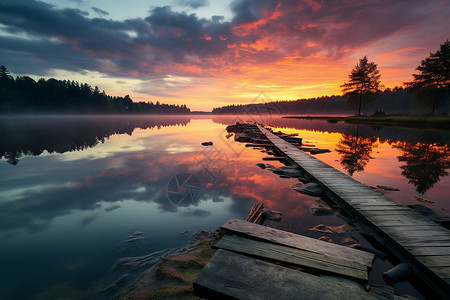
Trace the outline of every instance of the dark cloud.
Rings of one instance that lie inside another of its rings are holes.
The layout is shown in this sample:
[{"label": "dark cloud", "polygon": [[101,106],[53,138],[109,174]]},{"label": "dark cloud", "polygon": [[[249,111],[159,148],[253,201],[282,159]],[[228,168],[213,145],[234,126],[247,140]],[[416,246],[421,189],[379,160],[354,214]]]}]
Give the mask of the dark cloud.
[{"label": "dark cloud", "polygon": [[210,5],[208,0],[181,0],[179,1],[181,5],[187,6],[192,8],[195,9],[206,6]]},{"label": "dark cloud", "polygon": [[108,16],[109,14],[109,13],[103,10],[96,7],[92,7],[90,8],[100,16]]},{"label": "dark cloud", "polygon": [[[433,24],[441,24],[439,28],[445,28],[449,21],[446,17],[444,1],[434,1],[425,5],[420,0],[406,1],[371,0],[367,1],[300,1],[236,0],[230,4],[233,15],[232,22],[225,22],[222,16],[214,16],[210,19],[200,18],[196,15],[173,11],[169,6],[157,7],[151,10],[145,18],[135,18],[119,21],[101,18],[90,18],[87,12],[77,9],[59,9],[49,4],[34,0],[18,0],[0,3],[0,22],[3,31],[15,36],[0,36],[0,55],[3,59],[2,63],[17,73],[49,74],[53,69],[63,69],[71,71],[93,70],[112,75],[146,78],[160,78],[168,74],[183,76],[204,76],[232,65],[267,63],[277,61],[287,56],[305,57],[316,56],[336,59],[353,51],[399,33],[404,33],[419,28],[423,31],[438,30]],[[196,8],[207,5],[207,0],[182,1],[186,5]],[[102,16],[106,15],[104,11],[94,7],[94,11]]]}]

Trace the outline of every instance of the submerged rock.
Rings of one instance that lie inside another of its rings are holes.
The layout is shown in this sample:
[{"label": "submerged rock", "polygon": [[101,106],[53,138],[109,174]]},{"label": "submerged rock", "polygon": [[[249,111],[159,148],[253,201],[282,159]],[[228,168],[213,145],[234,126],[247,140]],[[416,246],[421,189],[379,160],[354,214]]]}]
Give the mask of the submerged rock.
[{"label": "submerged rock", "polygon": [[420,202],[435,203],[434,201],[419,197],[415,197],[416,201]]},{"label": "submerged rock", "polygon": [[412,269],[409,265],[405,263],[401,263],[390,270],[383,273],[382,277],[385,281],[387,284],[392,285],[399,282],[403,282],[408,280],[413,274],[413,270]]},{"label": "submerged rock", "polygon": [[334,215],[334,213],[331,209],[324,207],[311,207],[311,209],[310,209],[313,215],[317,216],[321,216]]},{"label": "submerged rock", "polygon": [[303,175],[303,173],[298,167],[294,166],[282,166],[284,167],[275,168],[271,170],[274,173],[278,175],[287,176],[291,178],[295,178],[302,177]]},{"label": "submerged rock", "polygon": [[300,185],[300,187],[298,183],[290,187],[292,188],[296,191],[300,193],[312,196],[314,196],[318,197],[319,196],[323,193],[323,189],[322,188],[319,184],[315,183],[309,183],[302,185]]},{"label": "submerged rock", "polygon": [[387,186],[379,185],[377,185],[377,188],[389,191],[400,191],[399,189]]},{"label": "submerged rock", "polygon": [[334,242],[330,237],[326,236],[322,236],[318,238],[318,240],[325,241],[330,243],[334,243]]},{"label": "submerged rock", "polygon": [[314,155],[315,154],[319,154],[332,152],[328,149],[322,149],[314,148],[316,149],[311,149],[309,152]]},{"label": "submerged rock", "polygon": [[264,208],[263,213],[265,219],[278,222],[282,220],[282,212],[277,211],[273,211],[269,209],[265,209]]}]

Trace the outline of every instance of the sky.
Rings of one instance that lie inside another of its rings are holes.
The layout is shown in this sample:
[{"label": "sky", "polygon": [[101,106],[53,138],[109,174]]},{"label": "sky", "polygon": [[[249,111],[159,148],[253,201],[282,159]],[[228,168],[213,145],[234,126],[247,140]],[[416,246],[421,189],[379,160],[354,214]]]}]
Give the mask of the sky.
[{"label": "sky", "polygon": [[384,87],[393,87],[411,79],[419,63],[450,37],[450,2],[446,0],[364,0],[303,0],[293,1],[239,0],[171,0],[167,1],[141,0],[0,0],[0,65],[5,65],[14,76],[30,76],[35,79],[46,78],[74,80],[96,86],[110,95],[122,96],[129,94],[134,101],[157,101],[173,104],[185,104],[193,110],[207,110],[224,105],[305,98],[342,94],[340,86],[346,81],[351,70],[363,55],[378,65]]}]

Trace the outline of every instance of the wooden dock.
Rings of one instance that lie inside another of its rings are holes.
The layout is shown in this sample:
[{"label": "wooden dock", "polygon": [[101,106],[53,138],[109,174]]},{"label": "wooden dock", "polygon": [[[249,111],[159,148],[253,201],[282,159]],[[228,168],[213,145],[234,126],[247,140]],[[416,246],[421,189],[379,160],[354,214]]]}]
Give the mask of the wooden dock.
[{"label": "wooden dock", "polygon": [[263,127],[258,125],[259,129],[282,154],[287,157],[290,162],[297,165],[314,181],[322,186],[326,195],[346,211],[361,222],[365,230],[369,231],[378,241],[386,247],[403,262],[408,264],[413,270],[415,274],[444,299],[450,299],[450,231],[433,222],[409,208],[396,202],[382,194],[363,184],[310,155],[302,151],[297,147],[282,139]]},{"label": "wooden dock", "polygon": [[195,296],[211,299],[350,299],[393,299],[393,291],[388,289],[388,297],[373,290],[367,289],[368,273],[375,255],[366,252],[287,232],[242,220],[231,219],[220,228],[227,233],[213,247],[218,249],[216,253],[193,283]]}]

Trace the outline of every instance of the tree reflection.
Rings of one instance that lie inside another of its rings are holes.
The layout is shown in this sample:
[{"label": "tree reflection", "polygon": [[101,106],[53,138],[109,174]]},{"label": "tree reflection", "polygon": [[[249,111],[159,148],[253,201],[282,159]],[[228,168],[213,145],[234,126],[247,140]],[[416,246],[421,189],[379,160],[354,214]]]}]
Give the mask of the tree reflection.
[{"label": "tree reflection", "polygon": [[363,171],[370,159],[370,155],[377,139],[376,137],[366,138],[359,136],[359,126],[357,126],[356,135],[342,134],[342,137],[338,143],[335,150],[341,155],[340,163],[351,177],[355,172]]},{"label": "tree reflection", "polygon": [[403,151],[403,154],[397,157],[399,161],[407,163],[399,168],[403,169],[402,175],[409,179],[409,183],[411,183],[416,187],[416,191],[423,195],[428,190],[433,187],[435,183],[439,182],[441,177],[449,175],[446,169],[450,168],[450,158],[449,147],[446,145],[443,146],[428,140],[429,142],[412,144],[405,142],[400,142],[393,146]]},{"label": "tree reflection", "polygon": [[159,128],[167,126],[185,125],[191,121],[189,116],[82,116],[60,116],[34,117],[33,116],[12,118],[8,117],[0,118],[0,159],[5,158],[8,163],[14,165],[18,164],[20,158],[24,155],[30,155],[37,156],[46,151],[50,153],[62,153],[70,151],[78,151],[94,147],[100,143],[104,143],[110,136],[117,134],[126,134],[131,135],[136,128],[145,129]]}]

